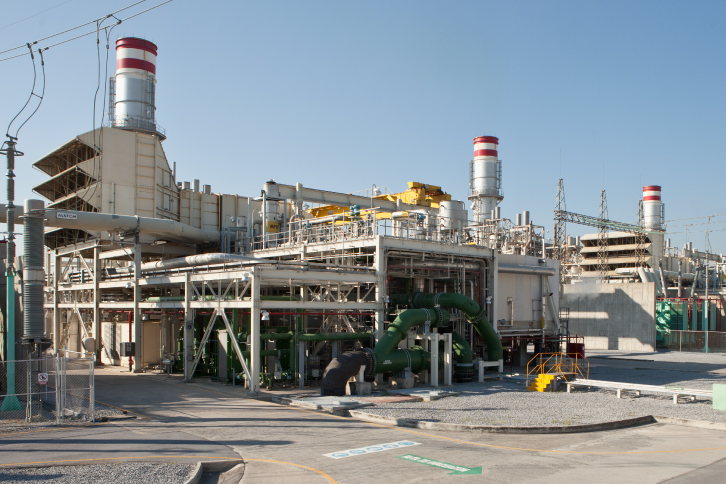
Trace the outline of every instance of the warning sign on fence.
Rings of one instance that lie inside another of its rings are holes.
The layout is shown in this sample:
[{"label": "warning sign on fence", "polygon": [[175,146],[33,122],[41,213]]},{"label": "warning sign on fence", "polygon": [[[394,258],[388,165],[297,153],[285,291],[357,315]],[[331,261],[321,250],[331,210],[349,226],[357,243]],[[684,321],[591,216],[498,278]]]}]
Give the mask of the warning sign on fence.
[{"label": "warning sign on fence", "polygon": [[46,385],[48,382],[48,374],[46,373],[38,373],[38,384],[41,385]]}]

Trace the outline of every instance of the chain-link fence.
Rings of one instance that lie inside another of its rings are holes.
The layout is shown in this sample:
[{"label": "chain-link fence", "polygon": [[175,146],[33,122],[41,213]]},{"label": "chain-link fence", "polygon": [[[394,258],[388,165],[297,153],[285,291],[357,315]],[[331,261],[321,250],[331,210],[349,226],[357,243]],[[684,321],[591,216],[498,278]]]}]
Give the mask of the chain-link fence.
[{"label": "chain-link fence", "polygon": [[6,427],[23,426],[38,424],[57,424],[87,421],[95,422],[96,418],[94,395],[94,362],[92,358],[71,358],[58,355],[49,358],[21,360],[0,362],[0,426]]}]

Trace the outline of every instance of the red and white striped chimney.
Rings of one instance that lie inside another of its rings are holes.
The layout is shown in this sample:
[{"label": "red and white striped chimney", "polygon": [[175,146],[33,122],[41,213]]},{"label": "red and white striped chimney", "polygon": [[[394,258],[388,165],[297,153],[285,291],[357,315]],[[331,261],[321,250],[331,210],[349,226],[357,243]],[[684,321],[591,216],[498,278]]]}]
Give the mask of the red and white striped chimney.
[{"label": "red and white striped chimney", "polygon": [[643,212],[645,229],[646,228],[653,230],[661,230],[663,225],[662,214],[661,187],[659,186],[653,185],[643,187]]},{"label": "red and white striped chimney", "polygon": [[493,136],[479,136],[474,139],[474,157],[470,169],[470,183],[469,198],[472,202],[474,217],[477,222],[482,222],[487,219],[491,218],[491,213],[503,198],[501,191],[501,182],[498,155],[498,138]]},{"label": "red and white striped chimney", "polygon": [[116,73],[113,82],[115,86],[112,90],[114,96],[111,122],[113,127],[151,132],[163,137],[157,130],[155,118],[155,97],[157,46],[153,43],[144,39],[132,37],[124,37],[116,40]]}]

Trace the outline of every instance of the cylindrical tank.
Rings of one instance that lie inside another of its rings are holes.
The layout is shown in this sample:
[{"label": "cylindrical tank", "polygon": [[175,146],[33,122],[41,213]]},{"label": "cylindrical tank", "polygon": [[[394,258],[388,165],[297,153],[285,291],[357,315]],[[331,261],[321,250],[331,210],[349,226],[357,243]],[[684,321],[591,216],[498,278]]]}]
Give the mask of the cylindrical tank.
[{"label": "cylindrical tank", "polygon": [[522,222],[521,214],[517,213],[516,216],[516,221],[515,225],[517,226],[521,226],[522,225],[521,221]]},{"label": "cylindrical tank", "polygon": [[530,223],[530,212],[528,211],[523,211],[523,225],[529,225]]},{"label": "cylindrical tank", "polygon": [[271,180],[265,184],[263,188],[267,195],[266,206],[266,231],[269,233],[275,233],[279,232],[279,220],[280,222],[279,204],[278,200],[280,196],[279,187],[275,182]]},{"label": "cylindrical tank", "polygon": [[469,199],[474,201],[475,219],[480,222],[491,217],[491,212],[503,198],[501,194],[501,183],[498,156],[498,138],[493,136],[481,136],[474,139],[474,158],[471,164],[470,177],[470,188]]},{"label": "cylindrical tank", "polygon": [[464,202],[455,200],[448,201],[441,201],[439,205],[439,215],[441,227],[444,230],[456,230],[461,231],[466,223],[468,217]]},{"label": "cylindrical tank", "polygon": [[643,204],[644,224],[646,229],[657,230],[662,230],[661,209],[661,186],[643,186]]},{"label": "cylindrical tank", "polygon": [[203,193],[209,195],[212,193],[211,189],[211,185],[206,184],[204,185],[203,186]]},{"label": "cylindrical tank", "polygon": [[498,207],[498,205],[495,209],[495,218],[497,219],[501,219],[501,207]]},{"label": "cylindrical tank", "polygon": [[113,99],[111,123],[113,127],[150,132],[165,138],[157,130],[155,115],[155,93],[157,46],[153,43],[146,40],[134,37],[126,37],[116,40],[116,54],[117,60],[115,77],[112,83],[112,93]]},{"label": "cylindrical tank", "polygon": [[193,191],[195,192],[199,192],[200,190],[200,180],[198,179],[194,179],[193,182]]}]

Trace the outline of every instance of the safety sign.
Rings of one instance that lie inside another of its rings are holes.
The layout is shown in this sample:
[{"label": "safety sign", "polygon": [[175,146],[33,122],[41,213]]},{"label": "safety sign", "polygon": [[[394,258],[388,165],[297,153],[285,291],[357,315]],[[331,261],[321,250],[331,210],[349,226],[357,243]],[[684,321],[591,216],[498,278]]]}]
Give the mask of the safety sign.
[{"label": "safety sign", "polygon": [[48,374],[46,373],[38,373],[38,384],[41,385],[47,385],[48,381]]}]

